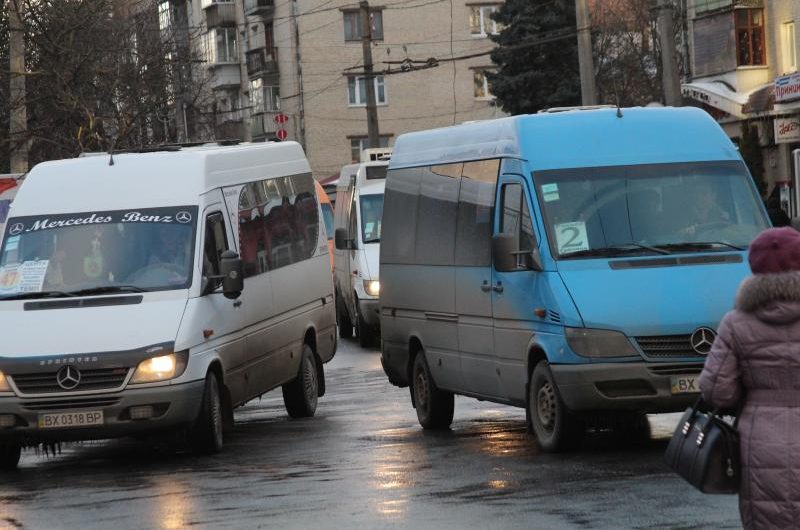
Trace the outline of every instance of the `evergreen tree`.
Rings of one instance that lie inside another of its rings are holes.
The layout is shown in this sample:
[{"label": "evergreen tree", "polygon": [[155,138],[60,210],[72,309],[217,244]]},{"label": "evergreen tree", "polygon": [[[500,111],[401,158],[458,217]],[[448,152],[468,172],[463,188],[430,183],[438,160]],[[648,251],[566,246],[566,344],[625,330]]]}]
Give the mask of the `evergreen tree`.
[{"label": "evergreen tree", "polygon": [[534,113],[544,108],[577,105],[581,102],[577,44],[577,39],[573,34],[569,37],[548,41],[549,33],[572,29],[576,27],[574,0],[507,0],[492,18],[506,26],[499,34],[491,37],[499,45],[491,54],[491,59],[498,67],[496,73],[487,73],[491,91],[504,111],[510,114]]}]

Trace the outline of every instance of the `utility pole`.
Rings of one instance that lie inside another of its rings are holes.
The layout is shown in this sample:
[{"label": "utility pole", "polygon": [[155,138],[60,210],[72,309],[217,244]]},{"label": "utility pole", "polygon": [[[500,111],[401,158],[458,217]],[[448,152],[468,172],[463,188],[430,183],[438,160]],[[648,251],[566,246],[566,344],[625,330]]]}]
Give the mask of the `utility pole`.
[{"label": "utility pole", "polygon": [[294,26],[294,38],[295,52],[296,70],[298,86],[298,91],[300,95],[298,99],[298,117],[295,123],[297,139],[308,155],[308,146],[306,145],[305,132],[304,97],[304,89],[299,30],[299,25],[298,16],[299,12],[297,4],[297,0],[292,0],[292,11]]},{"label": "utility pole", "polygon": [[578,49],[582,104],[585,105],[595,105],[597,100],[593,62],[591,31],[590,19],[587,0],[576,0],[576,19],[578,42]]},{"label": "utility pole", "polygon": [[360,8],[361,31],[362,35],[362,46],[364,66],[364,81],[367,100],[366,105],[367,117],[368,147],[373,148],[380,147],[379,142],[379,132],[375,88],[375,77],[373,73],[373,66],[371,49],[372,37],[371,25],[369,9],[369,4],[367,0],[361,0],[359,4]]},{"label": "utility pole", "polygon": [[[247,53],[250,49],[249,26],[244,11],[244,2],[234,2],[236,28],[243,28],[239,33],[239,38],[237,39],[239,51],[238,57],[240,72],[240,96],[238,105],[241,112],[242,128],[243,141],[248,142],[252,141],[252,124],[251,120],[252,114],[249,102],[245,102],[241,101],[242,94],[250,94],[249,74],[247,66]],[[236,110],[231,104],[231,111]],[[260,118],[264,119],[265,115]]]},{"label": "utility pole", "polygon": [[10,90],[9,94],[10,116],[10,169],[12,173],[25,173],[28,169],[28,150],[26,98],[25,53],[23,11],[23,0],[12,0],[9,5],[9,44],[10,66]]},{"label": "utility pole", "polygon": [[671,0],[658,0],[658,23],[659,39],[662,57],[662,80],[665,102],[666,106],[681,106],[682,102],[681,89],[677,63],[673,21],[673,6]]}]

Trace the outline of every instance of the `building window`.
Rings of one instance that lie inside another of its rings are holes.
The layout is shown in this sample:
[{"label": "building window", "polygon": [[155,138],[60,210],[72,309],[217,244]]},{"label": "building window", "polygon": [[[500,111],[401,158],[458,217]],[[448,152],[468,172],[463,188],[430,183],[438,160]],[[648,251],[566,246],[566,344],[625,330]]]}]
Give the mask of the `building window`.
[{"label": "building window", "polygon": [[255,114],[267,112],[276,112],[280,110],[280,87],[270,85],[264,86],[262,78],[260,78],[250,81],[250,98],[251,112]]},{"label": "building window", "polygon": [[790,73],[797,70],[796,59],[796,50],[795,25],[793,21],[782,24],[782,43],[782,67],[783,73]]},{"label": "building window", "polygon": [[163,1],[158,4],[159,27],[162,33],[168,31],[171,25],[170,1]]},{"label": "building window", "polygon": [[471,34],[475,37],[485,37],[490,34],[497,34],[503,30],[503,25],[491,19],[491,14],[495,13],[498,9],[498,5],[475,5],[470,7],[470,28]]},{"label": "building window", "polygon": [[474,98],[481,100],[490,100],[495,98],[491,93],[485,69],[477,69],[473,71],[474,85]]},{"label": "building window", "polygon": [[238,62],[238,51],[236,33],[236,28],[231,27],[229,28],[217,28],[207,33],[206,38],[207,60],[212,63],[217,63]]},{"label": "building window", "polygon": [[[348,76],[348,102],[350,106],[365,106],[367,102],[366,83],[366,77]],[[376,103],[380,105],[387,105],[387,97],[385,85],[384,76],[377,74],[374,78],[374,86]]]},{"label": "building window", "polygon": [[[345,41],[360,41],[363,35],[361,28],[361,16],[360,11],[346,11],[343,13],[344,19],[344,31]],[[382,10],[370,10],[371,30],[371,34],[372,40],[383,40],[383,35]]]},{"label": "building window", "polygon": [[735,16],[737,47],[737,58],[739,66],[753,66],[765,64],[764,25],[763,14],[763,9],[759,8],[755,9],[736,9]]},{"label": "building window", "polygon": [[[362,151],[368,148],[368,139],[365,135],[364,137],[350,137],[351,151],[351,159],[354,163],[360,161]],[[391,135],[379,135],[379,147],[388,147]]]}]

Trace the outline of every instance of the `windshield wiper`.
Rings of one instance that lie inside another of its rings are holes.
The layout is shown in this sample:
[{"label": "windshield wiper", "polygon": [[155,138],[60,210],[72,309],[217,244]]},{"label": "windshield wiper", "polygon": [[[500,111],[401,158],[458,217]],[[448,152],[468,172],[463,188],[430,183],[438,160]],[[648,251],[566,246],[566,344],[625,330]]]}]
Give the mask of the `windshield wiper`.
[{"label": "windshield wiper", "polygon": [[367,239],[363,241],[364,244],[373,243],[378,243],[380,242],[380,238],[370,238],[372,239]]},{"label": "windshield wiper", "polygon": [[148,290],[132,285],[110,285],[106,286],[100,286],[72,291],[69,293],[74,296],[81,296],[105,294],[118,293],[137,293],[148,292]]},{"label": "windshield wiper", "polygon": [[2,297],[0,297],[0,301],[19,300],[39,298],[52,298],[73,297],[77,296],[71,292],[57,291],[51,291],[29,292],[24,293],[20,293]]},{"label": "windshield wiper", "polygon": [[618,245],[578,251],[565,254],[561,254],[560,258],[585,257],[593,256],[602,257],[611,257],[624,255],[633,252],[639,252],[643,250],[664,255],[670,255],[669,251],[662,248],[658,248],[650,246],[633,243]]},{"label": "windshield wiper", "polygon": [[658,245],[659,248],[664,248],[674,250],[684,249],[689,250],[706,250],[713,246],[723,246],[734,250],[741,251],[745,250],[745,248],[722,241],[713,241],[711,242],[688,242],[664,244]]}]

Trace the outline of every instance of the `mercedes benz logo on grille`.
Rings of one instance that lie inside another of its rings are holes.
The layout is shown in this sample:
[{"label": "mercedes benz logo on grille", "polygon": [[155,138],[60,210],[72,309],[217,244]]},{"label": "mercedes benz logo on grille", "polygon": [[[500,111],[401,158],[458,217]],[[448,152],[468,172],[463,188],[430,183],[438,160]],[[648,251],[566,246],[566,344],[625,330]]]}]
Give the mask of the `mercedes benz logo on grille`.
[{"label": "mercedes benz logo on grille", "polygon": [[80,370],[71,365],[65,365],[57,373],[56,378],[58,385],[65,390],[71,390],[75,388],[79,385],[81,378]]},{"label": "mercedes benz logo on grille", "polygon": [[702,327],[694,331],[690,338],[691,345],[694,351],[702,355],[706,355],[710,352],[714,340],[716,336],[716,332],[710,328]]}]

